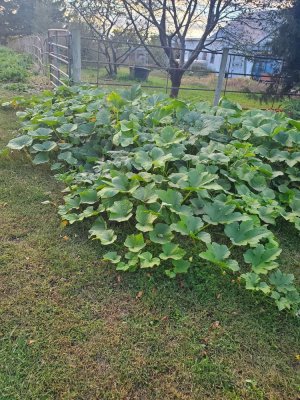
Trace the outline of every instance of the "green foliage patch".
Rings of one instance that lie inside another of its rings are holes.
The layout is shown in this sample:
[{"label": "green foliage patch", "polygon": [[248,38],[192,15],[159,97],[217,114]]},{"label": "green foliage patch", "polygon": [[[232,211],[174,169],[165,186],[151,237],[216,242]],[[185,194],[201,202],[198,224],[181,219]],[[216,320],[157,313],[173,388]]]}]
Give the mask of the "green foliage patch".
[{"label": "green foliage patch", "polygon": [[31,64],[30,58],[28,56],[19,54],[7,48],[0,46],[0,82],[7,83],[5,82],[10,82],[11,87],[6,87],[9,89],[16,90],[14,89],[20,90],[21,86],[16,86],[11,84],[11,82],[17,83],[26,82],[28,75],[28,69]]},{"label": "green foliage patch", "polygon": [[296,119],[300,119],[300,99],[298,98],[294,98],[296,99],[288,99],[283,102],[282,106],[284,111],[292,118]]},{"label": "green foliage patch", "polygon": [[[223,100],[219,107],[212,107],[205,103],[191,105],[179,100],[167,98],[163,95],[146,95],[137,87],[119,92],[106,93],[100,89],[86,87],[64,87],[29,100],[30,108],[17,114],[22,121],[21,134],[7,145],[13,150],[23,150],[31,156],[34,164],[50,163],[58,179],[66,184],[64,205],[59,206],[59,213],[64,221],[70,224],[87,221],[91,238],[110,248],[104,259],[123,271],[133,271],[137,269],[162,268],[169,277],[188,272],[198,262],[186,251],[192,245],[199,249],[198,257],[234,274],[245,283],[246,289],[263,293],[273,299],[280,310],[287,309],[298,312],[300,298],[292,275],[281,271],[278,259],[281,251],[278,241],[272,231],[272,226],[285,219],[300,231],[300,192],[299,188],[300,134],[300,122],[274,112],[258,110],[243,111],[239,105]],[[124,226],[125,240],[116,233],[116,225]],[[124,243],[123,251],[115,252],[114,243]],[[236,249],[242,249],[243,260],[236,259]],[[12,103],[24,105],[24,101],[20,99]]]}]

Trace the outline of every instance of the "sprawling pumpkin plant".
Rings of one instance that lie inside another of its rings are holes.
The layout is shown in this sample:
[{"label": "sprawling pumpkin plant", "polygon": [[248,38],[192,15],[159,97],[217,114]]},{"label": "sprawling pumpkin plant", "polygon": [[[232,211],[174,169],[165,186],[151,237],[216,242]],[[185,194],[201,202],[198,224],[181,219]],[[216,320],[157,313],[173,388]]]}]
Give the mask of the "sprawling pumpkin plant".
[{"label": "sprawling pumpkin plant", "polygon": [[[9,142],[8,148],[29,152],[34,164],[50,163],[58,178],[66,184],[64,204],[59,207],[61,218],[71,224],[87,220],[90,224],[89,236],[105,246],[112,246],[103,258],[115,265],[118,271],[133,271],[137,269],[162,268],[169,277],[188,272],[197,261],[187,251],[188,246],[198,249],[197,257],[239,276],[249,290],[260,291],[274,299],[279,309],[290,309],[296,314],[300,301],[293,275],[281,271],[278,260],[281,251],[278,241],[272,231],[272,226],[285,220],[300,231],[300,122],[289,118],[281,113],[258,110],[243,111],[239,106],[224,99],[219,107],[212,107],[206,103],[190,104],[160,95],[144,95],[139,87],[107,94],[103,90],[85,87],[63,87],[30,100],[30,107],[17,114],[22,121],[21,134]],[[128,234],[126,239],[118,238],[117,226],[121,225]],[[237,261],[234,257],[236,247],[242,250],[244,260]],[[125,243],[119,253],[114,250],[113,242]]]}]

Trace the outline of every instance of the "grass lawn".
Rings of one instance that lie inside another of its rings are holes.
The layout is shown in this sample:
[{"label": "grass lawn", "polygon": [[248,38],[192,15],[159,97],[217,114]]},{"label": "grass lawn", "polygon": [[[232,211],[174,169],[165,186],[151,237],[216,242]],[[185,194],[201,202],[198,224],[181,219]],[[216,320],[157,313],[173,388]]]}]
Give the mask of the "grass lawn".
[{"label": "grass lawn", "polygon": [[[282,101],[276,101],[273,103],[271,99],[268,103],[259,101],[259,96],[250,96],[246,93],[232,93],[229,91],[244,91],[245,87],[252,88],[252,91],[263,92],[266,88],[266,86],[250,79],[244,78],[228,79],[226,98],[235,102],[240,103],[243,108],[250,108],[277,109],[281,107]],[[188,76],[188,74],[183,77],[179,98],[190,102],[195,101],[207,101],[213,104],[215,85],[216,87],[217,74]],[[114,87],[120,88],[123,85],[135,85],[140,83],[137,80],[131,79],[129,75],[129,69],[125,67],[121,67],[116,80],[107,79],[107,73],[104,68],[100,68],[98,77],[100,86],[107,86],[110,90]],[[169,93],[169,89],[159,89],[145,88],[148,86],[166,87],[167,78],[165,73],[152,70],[147,81],[140,84],[149,92],[156,92],[160,91],[165,93]],[[83,68],[82,73],[82,82],[97,83],[97,70],[89,68]],[[169,80],[168,88],[172,85]],[[187,87],[193,89],[188,91]]]},{"label": "grass lawn", "polygon": [[[0,159],[0,400],[176,400],[228,399],[233,400],[295,400],[299,398],[300,380],[300,364],[296,357],[300,352],[300,321],[284,313],[279,313],[273,304],[232,282],[229,275],[222,276],[221,272],[208,264],[195,265],[190,274],[177,280],[170,280],[160,273],[148,274],[142,271],[134,274],[119,274],[101,260],[101,254],[108,250],[87,239],[87,231],[84,226],[62,229],[55,205],[62,201],[61,189],[46,167],[34,167],[29,160],[20,154],[3,151]],[[284,225],[276,228],[283,250],[281,260],[299,279],[300,249],[299,237],[292,228]],[[17,127],[15,112],[0,110],[0,149],[4,148]],[[54,206],[40,203],[50,198]],[[2,102],[9,94],[2,91]]]}]

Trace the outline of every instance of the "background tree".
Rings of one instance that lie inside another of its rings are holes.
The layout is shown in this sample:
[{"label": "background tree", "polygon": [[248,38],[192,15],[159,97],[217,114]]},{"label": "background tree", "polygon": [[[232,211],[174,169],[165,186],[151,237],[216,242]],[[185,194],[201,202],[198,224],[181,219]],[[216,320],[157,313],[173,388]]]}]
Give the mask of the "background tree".
[{"label": "background tree", "polygon": [[32,33],[45,33],[48,29],[53,28],[57,28],[62,27],[64,22],[66,21],[65,10],[66,9],[65,5],[64,0],[35,0],[32,22]]},{"label": "background tree", "polygon": [[[69,0],[70,6],[77,14],[88,26],[91,32],[98,40],[100,54],[104,57],[106,63],[105,67],[109,76],[113,78],[117,75],[119,64],[124,63],[128,56],[136,49],[137,45],[135,30],[132,29],[131,24],[127,17],[126,10],[121,0],[88,0]],[[145,39],[145,35],[146,31],[141,32],[141,29],[138,34]],[[123,41],[123,46],[117,45],[115,41]]]},{"label": "background tree", "polygon": [[299,87],[300,83],[300,0],[294,0],[291,8],[282,11],[281,13],[284,22],[278,30],[273,40],[272,45],[273,52],[278,56],[284,59],[283,69],[281,73],[283,78],[281,88],[281,93],[285,93],[290,92],[291,89]]},{"label": "background tree", "polygon": [[[131,22],[136,31],[137,35],[156,64],[163,67],[149,46],[147,42],[140,34],[139,24],[148,24],[151,28],[158,36],[165,53],[168,60],[168,71],[172,84],[171,97],[177,97],[183,76],[185,72],[197,58],[203,49],[214,41],[217,36],[211,34],[217,31],[225,23],[236,19],[246,15],[249,20],[253,13],[274,6],[271,0],[122,0],[127,13],[127,17]],[[195,36],[195,31],[200,37],[197,46],[193,51],[186,51],[186,37]]]},{"label": "background tree", "polygon": [[65,19],[64,13],[65,9],[63,0],[0,0],[0,38],[2,38],[2,42],[5,43],[8,37],[12,36],[27,35],[34,33],[42,33],[47,32],[47,29],[51,27],[60,26]]},{"label": "background tree", "polygon": [[4,44],[9,36],[23,35],[32,34],[32,25],[31,23],[34,11],[35,0],[0,0],[0,34],[1,42]]}]

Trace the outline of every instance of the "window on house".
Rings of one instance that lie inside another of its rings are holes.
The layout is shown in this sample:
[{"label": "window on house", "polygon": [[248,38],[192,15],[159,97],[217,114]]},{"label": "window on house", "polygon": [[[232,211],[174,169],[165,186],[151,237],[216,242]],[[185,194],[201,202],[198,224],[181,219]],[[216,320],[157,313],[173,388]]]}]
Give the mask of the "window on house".
[{"label": "window on house", "polygon": [[207,60],[207,53],[203,53],[202,56],[202,60]]},{"label": "window on house", "polygon": [[214,63],[215,59],[215,55],[213,52],[211,55],[210,62],[211,64]]}]

